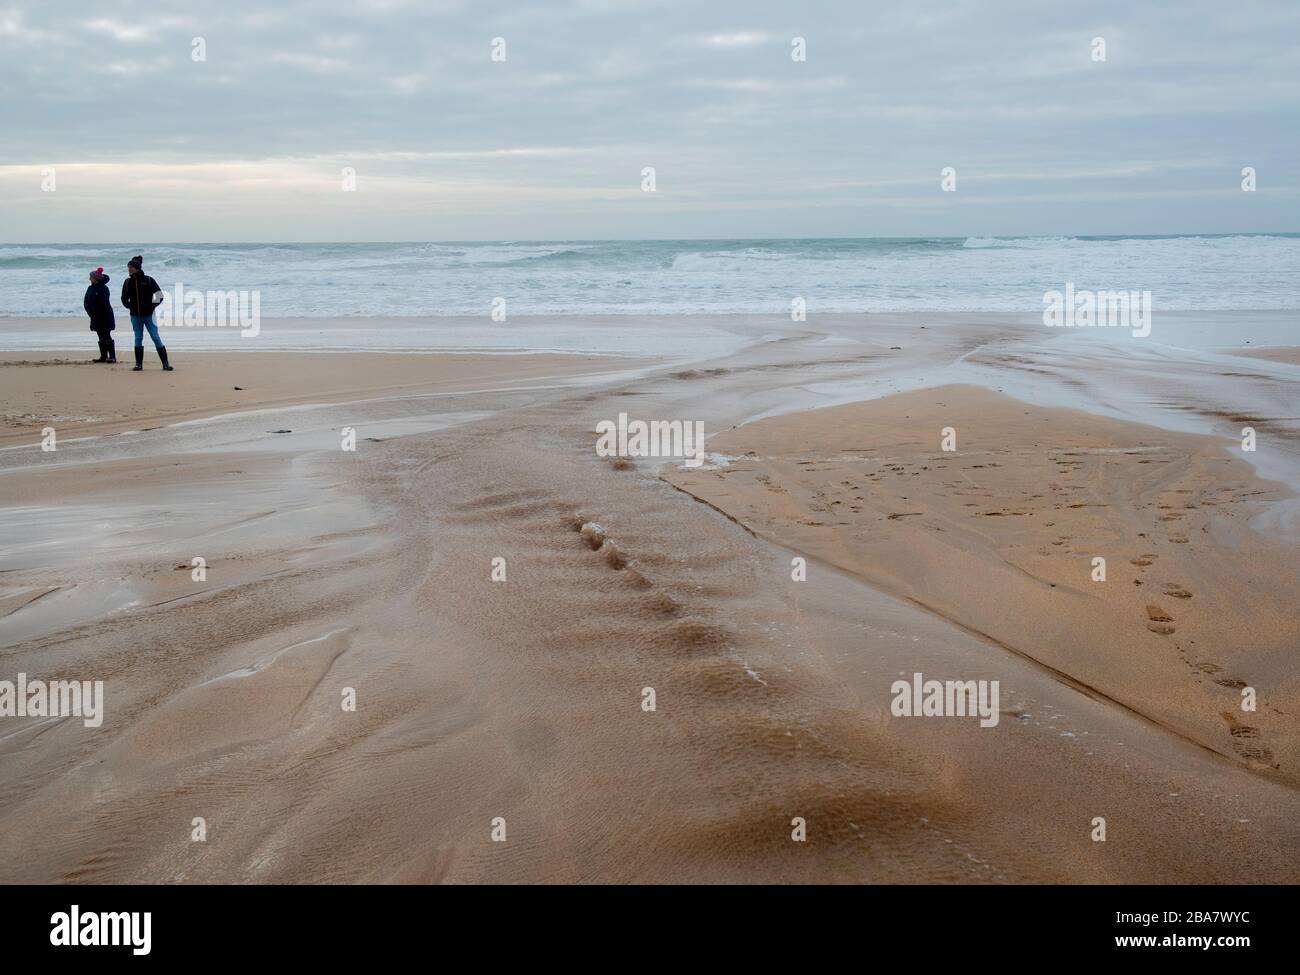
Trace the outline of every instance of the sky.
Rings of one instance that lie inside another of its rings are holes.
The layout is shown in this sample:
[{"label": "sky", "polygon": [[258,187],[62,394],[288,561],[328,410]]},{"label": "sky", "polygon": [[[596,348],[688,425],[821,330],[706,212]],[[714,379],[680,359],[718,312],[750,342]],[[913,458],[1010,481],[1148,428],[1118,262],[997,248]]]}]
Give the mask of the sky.
[{"label": "sky", "polygon": [[[714,238],[1235,233],[1300,231],[1300,3],[1295,0],[1089,0],[931,0],[815,2],[629,0],[284,2],[10,3],[0,0],[0,240],[9,243]],[[1242,191],[1243,167],[1255,170],[1255,192]],[[955,170],[955,191],[941,187],[945,166]],[[795,38],[803,38],[806,60],[792,59]],[[645,168],[654,168],[654,191],[643,190]]]}]

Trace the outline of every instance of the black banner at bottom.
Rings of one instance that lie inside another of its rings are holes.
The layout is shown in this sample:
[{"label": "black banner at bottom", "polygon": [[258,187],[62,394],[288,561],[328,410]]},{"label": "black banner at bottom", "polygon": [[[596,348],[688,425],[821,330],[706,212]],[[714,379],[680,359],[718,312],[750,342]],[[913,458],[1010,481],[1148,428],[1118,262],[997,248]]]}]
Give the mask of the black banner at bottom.
[{"label": "black banner at bottom", "polygon": [[[295,963],[398,960],[435,942],[494,958],[513,949],[568,957],[616,951],[653,954],[672,943],[675,958],[688,942],[694,960],[752,955],[768,962],[770,950],[787,947],[811,958],[846,951],[873,963],[986,958],[991,948],[1023,962],[1102,958],[1186,961],[1195,956],[1226,965],[1294,950],[1294,888],[1249,887],[833,887],[663,888],[550,890],[535,904],[526,890],[390,887],[180,887],[9,887],[0,892],[6,957],[14,963],[24,959],[152,963],[293,959]],[[1018,951],[1053,951],[1047,958]]]}]

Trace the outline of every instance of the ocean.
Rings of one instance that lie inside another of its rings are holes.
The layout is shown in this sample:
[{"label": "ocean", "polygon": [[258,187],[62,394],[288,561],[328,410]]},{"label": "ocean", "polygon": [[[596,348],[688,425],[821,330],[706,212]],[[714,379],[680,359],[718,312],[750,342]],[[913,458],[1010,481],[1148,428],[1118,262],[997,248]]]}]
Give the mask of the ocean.
[{"label": "ocean", "polygon": [[80,317],[88,270],[103,264],[117,293],[128,257],[142,252],[146,270],[169,292],[178,282],[190,290],[259,290],[262,317],[433,316],[490,315],[494,299],[504,298],[507,315],[568,314],[789,314],[794,297],[804,298],[808,313],[942,311],[1041,313],[1044,293],[1070,282],[1080,289],[1150,291],[1155,311],[1300,310],[1300,234],[1139,237],[886,238],[767,240],[562,241],[295,244],[0,245],[0,316]]}]

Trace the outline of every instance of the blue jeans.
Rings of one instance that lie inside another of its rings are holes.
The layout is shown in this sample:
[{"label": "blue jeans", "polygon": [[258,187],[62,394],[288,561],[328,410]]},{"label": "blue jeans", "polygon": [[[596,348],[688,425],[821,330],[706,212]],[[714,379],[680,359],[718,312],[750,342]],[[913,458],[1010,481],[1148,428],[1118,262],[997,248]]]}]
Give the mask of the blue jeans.
[{"label": "blue jeans", "polygon": [[153,315],[143,316],[131,314],[130,319],[134,333],[134,344],[138,348],[143,346],[143,332],[146,327],[156,349],[164,348]]}]

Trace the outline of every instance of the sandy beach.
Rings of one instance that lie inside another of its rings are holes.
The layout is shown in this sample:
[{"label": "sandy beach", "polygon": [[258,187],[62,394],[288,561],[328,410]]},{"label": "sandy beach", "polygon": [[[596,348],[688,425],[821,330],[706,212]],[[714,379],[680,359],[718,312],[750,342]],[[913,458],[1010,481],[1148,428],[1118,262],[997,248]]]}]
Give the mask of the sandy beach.
[{"label": "sandy beach", "polygon": [[[686,341],[612,354],[173,350],[174,374],[87,363],[76,351],[12,351],[0,356],[0,652],[3,674],[104,681],[103,722],[33,717],[0,723],[0,882],[618,882],[1293,883],[1300,879],[1297,491],[1300,468],[1294,359],[1129,343],[1120,352],[1091,335],[1053,336],[1014,316],[899,315],[628,320],[629,332],[734,336],[701,356]],[[704,423],[706,460],[598,457],[596,426],[620,415]],[[896,717],[890,687],[915,675],[1000,683],[998,719]],[[1257,429],[1258,450],[1240,450],[1242,424]],[[56,427],[58,450],[41,451],[42,429]],[[790,842],[793,819],[806,823],[806,842]]]},{"label": "sandy beach", "polygon": [[246,410],[264,410],[310,402],[345,402],[350,399],[441,392],[452,393],[493,383],[543,383],[580,374],[597,374],[625,369],[628,363],[602,357],[550,355],[533,357],[464,354],[452,356],[350,353],[344,355],[271,352],[252,354],[202,352],[184,377],[160,374],[156,360],[149,363],[150,376],[128,377],[129,363],[96,364],[84,352],[0,353],[0,368],[4,389],[0,397],[0,445],[21,442],[51,423],[65,435],[117,433],[147,419],[152,425]]},{"label": "sandy beach", "polygon": [[[768,419],[719,436],[710,448],[737,459],[714,471],[673,470],[668,480],[714,505],[761,535],[847,571],[982,635],[1212,750],[1300,785],[1294,655],[1300,644],[1300,624],[1292,605],[1300,564],[1297,546],[1250,529],[1250,519],[1287,495],[1281,484],[1260,480],[1247,462],[1207,439],[1032,405],[972,386],[944,386],[856,404]],[[1239,689],[1267,684],[1277,690],[1249,722],[1241,719]],[[951,424],[957,450],[942,451],[940,432]],[[1104,558],[1104,578],[1093,563]]]}]

